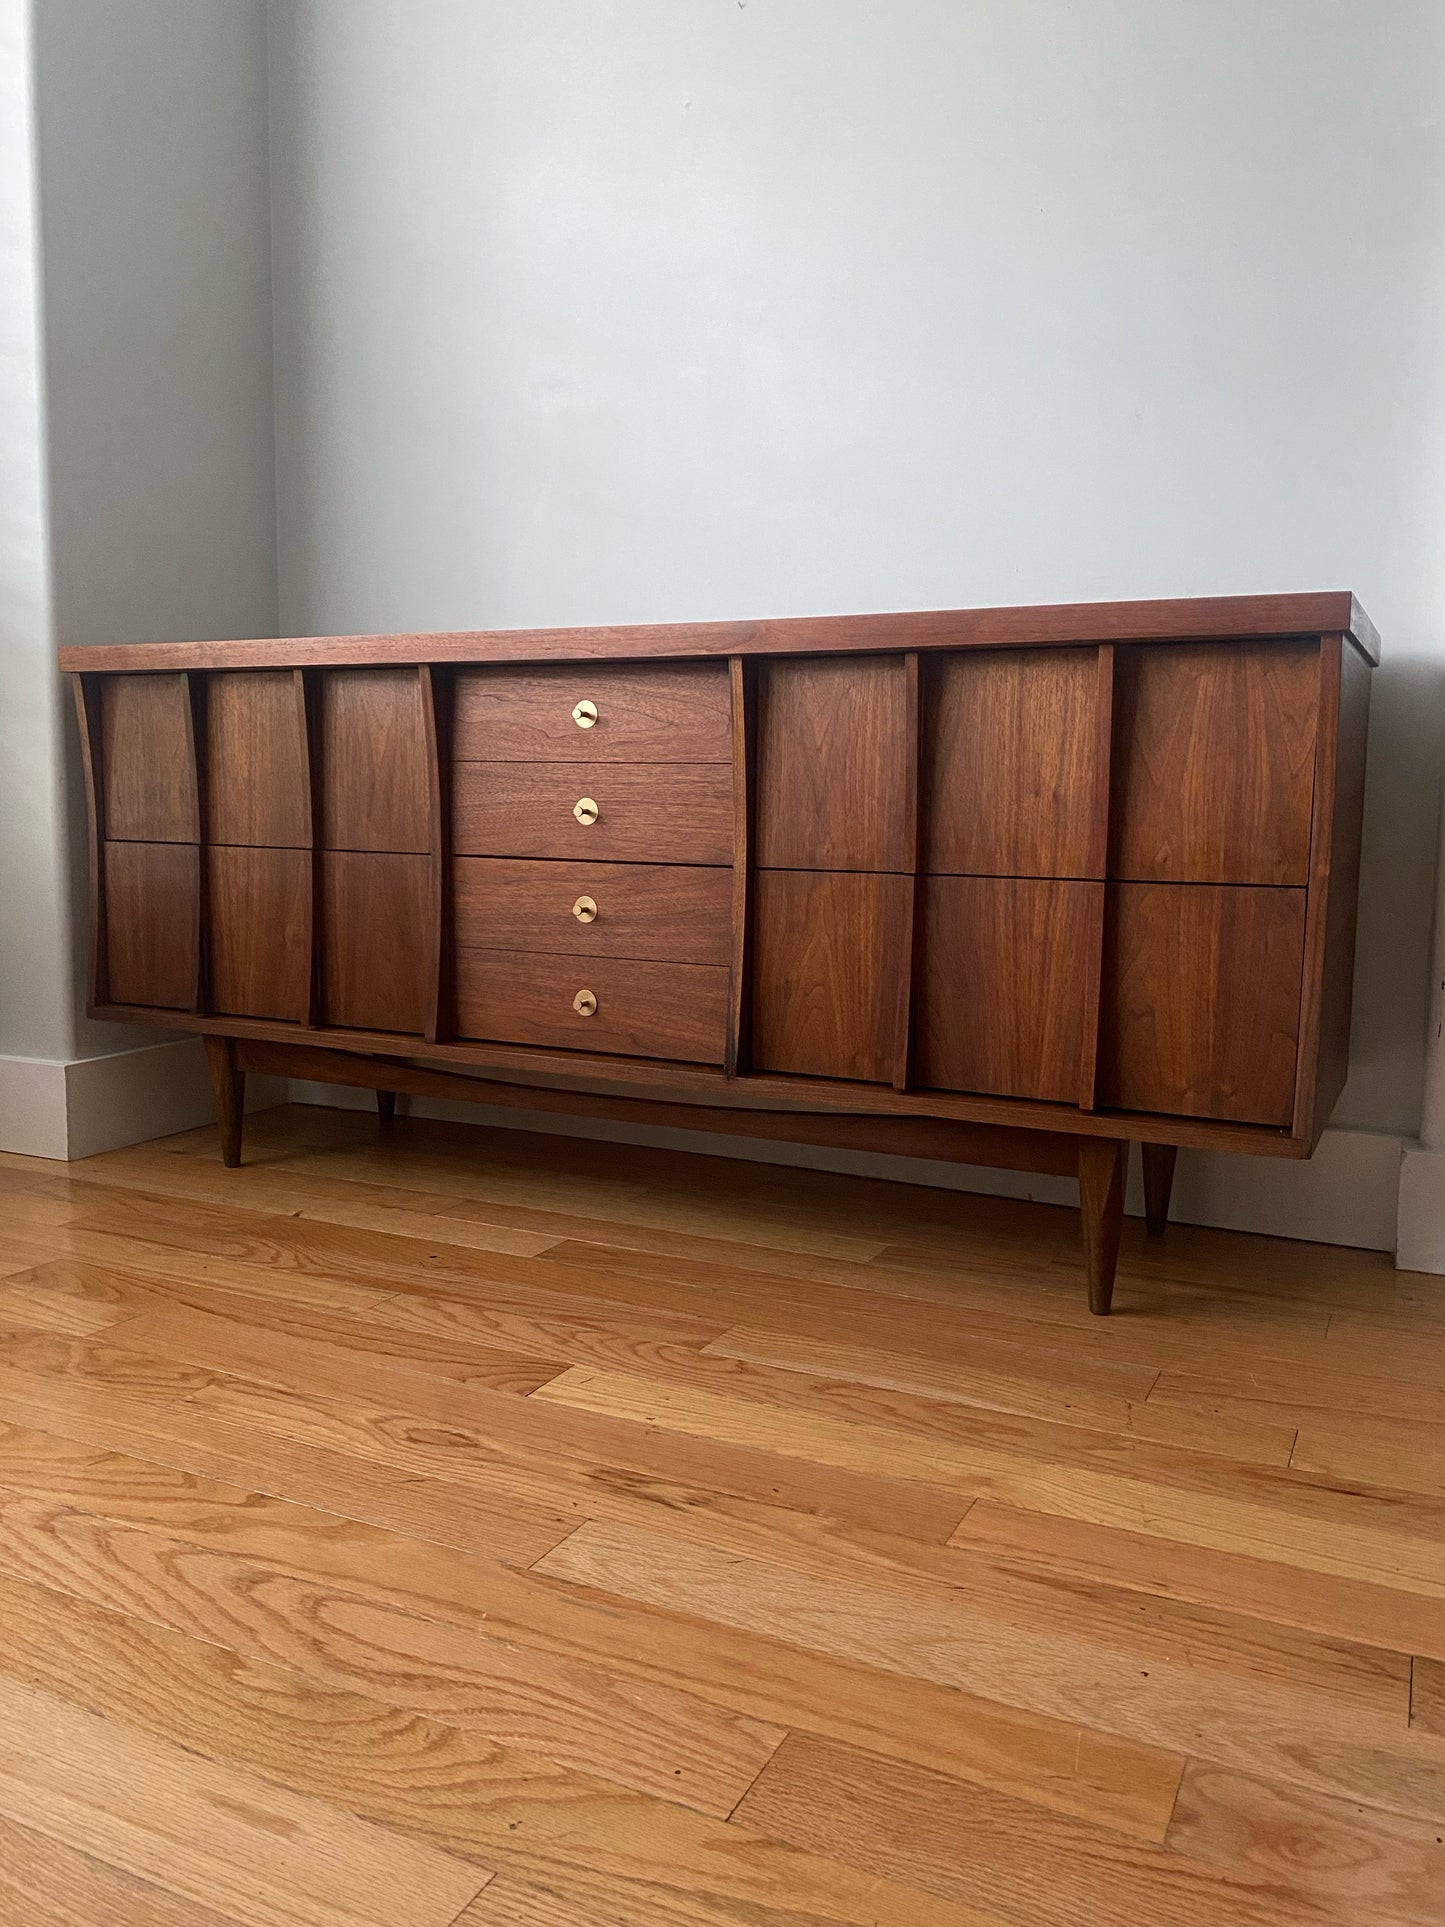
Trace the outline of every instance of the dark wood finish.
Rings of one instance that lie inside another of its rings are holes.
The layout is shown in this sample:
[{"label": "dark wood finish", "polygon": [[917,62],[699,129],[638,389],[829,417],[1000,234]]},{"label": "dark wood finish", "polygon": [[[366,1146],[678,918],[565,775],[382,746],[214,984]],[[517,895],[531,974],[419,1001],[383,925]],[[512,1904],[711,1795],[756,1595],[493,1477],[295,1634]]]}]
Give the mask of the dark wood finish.
[{"label": "dark wood finish", "polygon": [[[729,763],[732,756],[729,671],[726,664],[674,664],[658,667],[627,666],[602,668],[580,663],[540,669],[498,668],[459,672],[457,680],[456,753],[459,760],[600,763]],[[591,703],[596,719],[579,725],[572,712],[581,703]]]},{"label": "dark wood finish", "polygon": [[1311,802],[1315,768],[1315,725],[1319,699],[1319,644],[1243,642],[1228,651],[1207,645],[1120,650],[1116,677],[1112,877],[1132,880],[1305,886],[1308,879]]},{"label": "dark wood finish", "polygon": [[206,695],[206,764],[207,834],[212,843],[242,846],[279,846],[309,849],[312,842],[311,791],[305,689],[301,670],[227,672],[208,677]]},{"label": "dark wood finish", "polygon": [[[1131,1140],[1299,1160],[1309,1156],[1309,1146],[1286,1129],[1121,1110],[1093,1113],[1052,1104],[913,1089],[901,1094],[887,1084],[755,1073],[729,1079],[720,1067],[676,1062],[666,1067],[668,1088],[707,1096],[711,1102],[745,1108],[781,1108],[875,1119],[913,1116],[1023,1130],[1062,1130],[1078,1136],[1126,1136]],[[626,1057],[577,1050],[566,1054],[476,1040],[429,1044],[421,1054],[415,1034],[353,1029],[341,1025],[303,1028],[269,1020],[225,1017],[116,1004],[98,1007],[93,1014],[103,1020],[144,1022],[155,1028],[358,1051],[383,1059],[412,1059],[424,1053],[426,1060],[473,1070],[479,1078],[529,1081],[566,1077],[570,1089],[588,1081],[656,1090],[660,1081],[655,1067]]]},{"label": "dark wood finish", "polygon": [[1234,642],[1245,636],[1307,637],[1342,632],[1372,665],[1379,662],[1379,634],[1350,591],[1316,593],[1005,606],[978,609],[583,628],[285,638],[70,648],[60,651],[60,668],[77,672],[386,664],[572,661],[830,653],[1047,646],[1080,643],[1184,640]]},{"label": "dark wood finish", "polygon": [[103,847],[103,878],[106,907],[106,976],[112,995],[122,1003],[195,1012],[200,998],[200,850],[196,844],[107,841]]},{"label": "dark wood finish", "polygon": [[209,915],[210,1009],[216,1013],[264,1017],[307,1023],[310,1011],[312,964],[312,919],[311,852],[303,849],[216,845],[206,851]]},{"label": "dark wood finish", "polygon": [[1080,1139],[1078,1147],[1078,1172],[1088,1294],[1090,1311],[1103,1317],[1111,1310],[1117,1260],[1122,1230],[1125,1179],[1127,1166],[1127,1142],[1116,1139]]},{"label": "dark wood finish", "polygon": [[1370,692],[1370,668],[1342,637],[1323,640],[1321,658],[1321,701],[1311,840],[1311,871],[1306,928],[1301,1037],[1318,1040],[1315,1048],[1301,1051],[1292,1128],[1315,1148],[1347,1077]]},{"label": "dark wood finish", "polygon": [[101,758],[106,839],[180,843],[200,841],[200,820],[190,688],[185,674],[102,677],[100,686]]},{"label": "dark wood finish", "polygon": [[1145,1144],[1141,1147],[1147,1230],[1151,1236],[1162,1236],[1167,1227],[1168,1215],[1177,1158],[1177,1146],[1161,1144]]},{"label": "dark wood finish", "polygon": [[[327,639],[121,654],[141,675],[106,707],[103,651],[77,661],[93,858],[91,1008],[208,1035],[364,1053],[379,1089],[414,1057],[486,1080],[545,1086],[559,1107],[583,1084],[706,1110],[788,1114],[869,1145],[912,1125],[1308,1156],[1345,1074],[1370,631],[1350,598],[1329,596],[929,614],[461,638]],[[1093,1246],[1095,1300],[1107,1294],[1109,1185],[1098,1178]],[[113,807],[147,834],[107,884]],[[1148,1160],[1155,1192],[1168,1150]]]},{"label": "dark wood finish", "polygon": [[1109,886],[1105,1005],[1100,1046],[1102,1103],[1123,1108],[1282,1126],[1291,1122],[1295,1087],[1305,915],[1305,891],[1241,886],[1120,884]]},{"label": "dark wood finish", "polygon": [[257,1074],[333,1082],[370,1090],[381,1074],[400,1092],[537,1113],[559,1113],[785,1143],[802,1143],[1065,1176],[1078,1174],[1078,1140],[1064,1133],[901,1117],[870,1119],[636,1098],[600,1093],[511,1085],[411,1064],[382,1066],[366,1056],[301,1044],[245,1039],[236,1044],[241,1064]]},{"label": "dark wood finish", "polygon": [[425,856],[391,853],[327,852],[323,857],[323,999],[327,1025],[422,1035],[432,1002],[431,939],[426,923],[431,899],[430,864]]},{"label": "dark wood finish", "polygon": [[[729,966],[733,952],[733,873],[717,867],[471,858],[454,859],[455,933],[459,948],[523,950],[557,954],[581,960],[600,957]],[[573,908],[586,897],[597,909],[592,921],[580,921]]]},{"label": "dark wood finish", "polygon": [[1102,878],[1103,852],[1096,842],[1101,751],[1107,760],[1107,739],[1099,729],[1101,681],[1098,649],[976,651],[931,661],[930,716],[927,740],[929,802],[923,863],[929,871],[1007,877]]},{"label": "dark wood finish", "polygon": [[753,1060],[756,1069],[816,1077],[892,1082],[896,1061],[897,1017],[907,921],[911,916],[910,880],[899,875],[760,870],[755,878]]},{"label": "dark wood finish", "polygon": [[[723,967],[604,958],[580,961],[560,956],[469,947],[459,944],[456,977],[458,1029],[460,1036],[530,1044],[558,1050],[599,1050],[631,1056],[722,1064],[725,1050],[729,972]],[[579,1012],[574,1001],[585,993],[594,1001],[590,1012]]]},{"label": "dark wood finish", "polygon": [[223,1162],[228,1167],[238,1167],[241,1162],[246,1072],[238,1065],[238,1046],[232,1038],[208,1034],[204,1040],[208,1069],[213,1089]]},{"label": "dark wood finish", "polygon": [[104,806],[100,680],[97,676],[72,674],[70,678],[80,742],[87,822],[87,882],[89,913],[89,937],[87,963],[87,1008],[93,1008],[111,1000],[107,966],[106,900],[103,879]]},{"label": "dark wood finish", "polygon": [[765,664],[761,672],[759,698],[756,854],[762,868],[912,872],[910,802],[914,794],[909,752],[913,738],[903,657],[831,658],[827,656]]},{"label": "dark wood finish", "polygon": [[[587,771],[575,764],[457,763],[454,772],[453,847],[457,854],[732,866],[734,844],[734,798],[729,765],[606,765]],[[598,807],[597,819],[584,825],[573,812],[582,799],[591,799]]]},{"label": "dark wood finish", "polygon": [[1104,889],[1103,883],[985,877],[934,876],[924,879],[915,1036],[915,1073],[922,1086],[1066,1103],[1078,1103],[1087,1036],[1088,990]]},{"label": "dark wood finish", "polygon": [[427,923],[429,993],[424,1032],[432,1043],[453,1033],[455,1026],[455,908],[453,896],[454,874],[451,853],[451,799],[452,745],[455,716],[455,682],[450,672],[423,665],[419,671],[427,774],[430,905]]},{"label": "dark wood finish", "polygon": [[395,1122],[398,1092],[393,1089],[377,1089],[375,1093],[379,1123],[384,1132]]},{"label": "dark wood finish", "polygon": [[733,798],[733,841],[731,889],[731,940],[728,1026],[723,1065],[728,1076],[736,1076],[747,1064],[751,1047],[752,891],[756,797],[756,668],[740,656],[729,660],[730,719]]},{"label": "dark wood finish", "polygon": [[325,849],[425,854],[430,848],[426,735],[421,684],[415,668],[378,668],[325,674],[321,679],[320,710],[322,753],[322,842]]}]

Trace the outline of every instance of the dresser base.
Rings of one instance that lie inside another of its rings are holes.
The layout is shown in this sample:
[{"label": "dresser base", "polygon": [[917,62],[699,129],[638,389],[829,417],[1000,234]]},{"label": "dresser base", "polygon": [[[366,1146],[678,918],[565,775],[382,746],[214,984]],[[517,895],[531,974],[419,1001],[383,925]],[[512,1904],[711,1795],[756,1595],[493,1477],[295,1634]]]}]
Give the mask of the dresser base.
[{"label": "dresser base", "polygon": [[1090,1309],[1102,1316],[1110,1310],[1121,1230],[1128,1141],[1019,1127],[905,1116],[861,1116],[702,1103],[523,1084],[341,1050],[211,1034],[205,1038],[226,1165],[240,1163],[245,1077],[251,1072],[375,1090],[383,1125],[393,1117],[398,1093],[727,1135],[1074,1177],[1078,1180]]}]

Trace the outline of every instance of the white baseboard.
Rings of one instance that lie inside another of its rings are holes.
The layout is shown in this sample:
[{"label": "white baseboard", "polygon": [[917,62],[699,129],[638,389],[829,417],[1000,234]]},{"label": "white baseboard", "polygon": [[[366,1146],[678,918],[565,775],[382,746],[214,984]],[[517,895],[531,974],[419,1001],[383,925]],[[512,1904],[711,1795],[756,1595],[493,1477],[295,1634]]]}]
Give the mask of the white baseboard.
[{"label": "white baseboard", "polygon": [[1404,1269],[1445,1275],[1445,1151],[1411,1143],[1404,1150],[1399,1189],[1397,1266]]},{"label": "white baseboard", "polygon": [[[102,1056],[68,1061],[0,1057],[0,1150],[49,1159],[74,1160],[195,1127],[214,1119],[214,1107],[200,1039],[188,1038]],[[248,1079],[247,1108],[251,1111],[284,1101],[285,1087],[280,1079]]]},{"label": "white baseboard", "polygon": [[[1180,1153],[1171,1214],[1176,1221],[1384,1251],[1394,1249],[1402,1140],[1394,1135],[1342,1131],[1327,1132],[1310,1162],[1187,1151]],[[410,1115],[654,1147],[685,1150],[749,1161],[922,1183],[937,1188],[1076,1205],[1077,1187],[1073,1180],[901,1157],[725,1137],[721,1135],[440,1100],[401,1097],[398,1108]],[[375,1100],[369,1091],[293,1080],[288,1087],[291,1101],[337,1108],[372,1109]],[[1142,1186],[1135,1158],[1125,1207],[1134,1215],[1143,1216]]]}]

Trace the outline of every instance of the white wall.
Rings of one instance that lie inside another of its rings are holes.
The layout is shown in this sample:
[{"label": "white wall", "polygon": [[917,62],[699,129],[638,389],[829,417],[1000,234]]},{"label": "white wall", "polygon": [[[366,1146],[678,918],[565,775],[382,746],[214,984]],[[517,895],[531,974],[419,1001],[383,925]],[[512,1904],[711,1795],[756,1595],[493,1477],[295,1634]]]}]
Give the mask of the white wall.
[{"label": "white wall", "polygon": [[[4,424],[0,445],[0,625],[0,1147],[64,1156],[199,1119],[209,1109],[194,1047],[83,1019],[85,838],[69,700],[54,669],[54,648],[71,643],[268,633],[276,621],[265,0],[34,0],[6,0],[0,0],[0,205],[5,252],[0,311]],[[113,1065],[82,1075],[75,1062],[115,1054]]]},{"label": "white wall", "polygon": [[1418,1118],[1445,677],[1445,7],[1415,0],[741,0],[273,0],[271,56],[281,628],[286,633],[696,617],[1354,586],[1386,636],[1386,666],[1377,676],[1353,1067],[1338,1123],[1411,1134]]}]

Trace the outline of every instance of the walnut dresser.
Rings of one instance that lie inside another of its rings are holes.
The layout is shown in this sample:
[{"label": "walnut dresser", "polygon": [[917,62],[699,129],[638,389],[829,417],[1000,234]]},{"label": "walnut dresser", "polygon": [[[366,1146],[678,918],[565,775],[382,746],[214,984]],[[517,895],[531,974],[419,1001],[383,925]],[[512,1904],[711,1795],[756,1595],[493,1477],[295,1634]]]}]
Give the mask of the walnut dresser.
[{"label": "walnut dresser", "polygon": [[649,627],[122,646],[69,650],[88,782],[92,888],[91,1012],[205,1035],[227,1162],[239,1160],[243,1079],[248,1069],[374,1087],[385,1115],[399,1091],[1078,1176],[1091,1306],[1110,1308],[1128,1141],[1142,1143],[1150,1229],[1163,1229],[1176,1146],[1310,1156],[1345,1078],[1369,680],[1379,641],[1348,593]]}]

